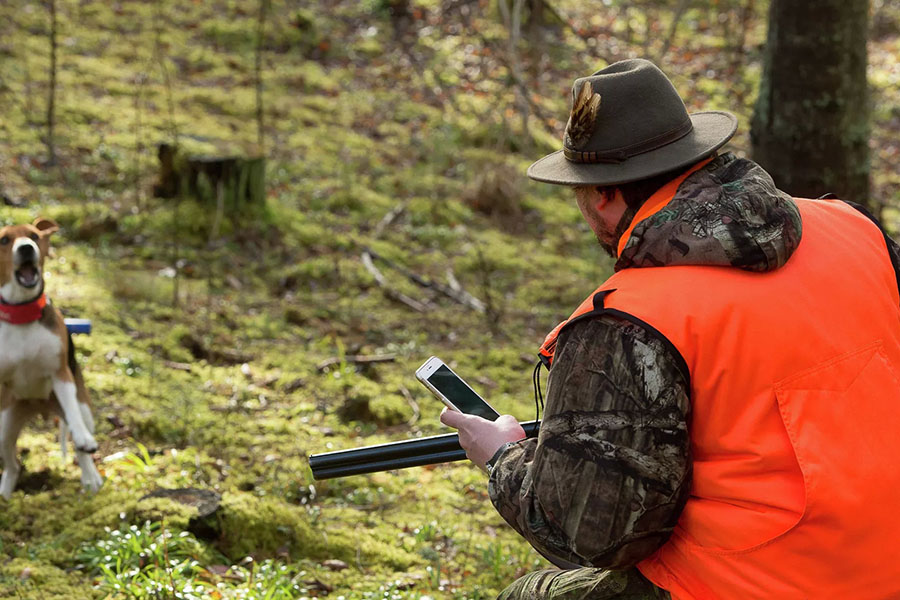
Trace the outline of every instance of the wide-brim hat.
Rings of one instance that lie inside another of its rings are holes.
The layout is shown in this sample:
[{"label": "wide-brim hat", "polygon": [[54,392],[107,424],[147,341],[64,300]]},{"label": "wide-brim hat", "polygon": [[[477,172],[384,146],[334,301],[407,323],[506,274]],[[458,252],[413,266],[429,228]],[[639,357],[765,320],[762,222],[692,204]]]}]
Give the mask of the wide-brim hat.
[{"label": "wide-brim hat", "polygon": [[737,117],[725,111],[707,111],[690,114],[671,82],[652,62],[641,59],[631,59],[614,63],[588,77],[577,79],[573,87],[573,106],[563,139],[563,149],[542,158],[529,167],[527,175],[534,180],[561,185],[614,185],[644,179],[693,164],[722,147],[736,132]]}]

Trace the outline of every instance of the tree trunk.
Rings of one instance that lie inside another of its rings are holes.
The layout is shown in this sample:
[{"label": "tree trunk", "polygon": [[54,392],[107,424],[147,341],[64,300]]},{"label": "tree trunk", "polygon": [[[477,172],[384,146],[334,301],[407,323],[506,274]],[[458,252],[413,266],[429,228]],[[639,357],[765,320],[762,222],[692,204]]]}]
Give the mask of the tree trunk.
[{"label": "tree trunk", "polygon": [[877,214],[879,207],[869,199],[869,117],[866,73],[867,59],[867,22],[868,2],[864,0],[820,0],[814,3],[772,0],[762,82],[753,119],[751,133],[753,158],[771,173],[779,188],[795,196],[817,197],[831,191],[843,199],[865,204]]},{"label": "tree trunk", "polygon": [[50,25],[50,80],[49,84],[47,112],[47,133],[48,165],[56,165],[56,155],[54,134],[55,126],[55,99],[57,83],[57,19],[56,0],[49,0],[49,8],[51,20]]},{"label": "tree trunk", "polygon": [[264,121],[262,67],[263,43],[264,37],[266,16],[269,0],[259,0],[259,7],[257,25],[257,33],[255,59],[256,103],[257,141],[260,153],[264,152]]}]

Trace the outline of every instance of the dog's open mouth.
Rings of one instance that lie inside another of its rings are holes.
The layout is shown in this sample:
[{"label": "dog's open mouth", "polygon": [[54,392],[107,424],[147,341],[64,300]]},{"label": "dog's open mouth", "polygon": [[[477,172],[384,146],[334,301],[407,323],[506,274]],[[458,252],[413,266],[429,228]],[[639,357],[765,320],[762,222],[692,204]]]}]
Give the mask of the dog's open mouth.
[{"label": "dog's open mouth", "polygon": [[27,263],[20,266],[15,272],[15,277],[19,284],[26,288],[32,288],[38,285],[40,281],[40,274],[37,265],[33,263]]}]

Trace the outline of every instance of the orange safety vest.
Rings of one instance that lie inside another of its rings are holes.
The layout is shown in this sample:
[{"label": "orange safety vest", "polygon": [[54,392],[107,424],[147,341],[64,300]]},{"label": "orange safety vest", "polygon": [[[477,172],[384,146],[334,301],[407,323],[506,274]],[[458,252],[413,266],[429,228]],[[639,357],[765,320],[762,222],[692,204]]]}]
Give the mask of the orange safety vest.
[{"label": "orange safety vest", "polygon": [[640,322],[661,334],[683,359],[690,378],[693,480],[690,496],[669,541],[637,567],[651,582],[669,591],[675,599],[830,598],[877,599],[900,598],[900,465],[900,297],[897,278],[882,233],[867,217],[838,200],[798,200],[804,233],[792,258],[781,268],[764,274],[717,266],[677,266],[625,269],[615,274],[548,336],[540,353],[549,365],[560,329],[578,319],[605,312]]}]

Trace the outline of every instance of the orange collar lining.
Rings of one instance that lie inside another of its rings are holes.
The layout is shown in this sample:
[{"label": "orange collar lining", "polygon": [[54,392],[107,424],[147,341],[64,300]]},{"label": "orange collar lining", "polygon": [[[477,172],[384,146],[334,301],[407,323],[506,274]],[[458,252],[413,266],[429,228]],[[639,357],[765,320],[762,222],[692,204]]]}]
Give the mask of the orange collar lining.
[{"label": "orange collar lining", "polygon": [[655,214],[667,205],[673,198],[678,188],[686,178],[712,161],[715,156],[712,156],[698,163],[697,163],[684,173],[667,183],[650,197],[639,210],[628,227],[619,239],[617,250],[617,256],[621,256],[627,242],[637,224]]}]

